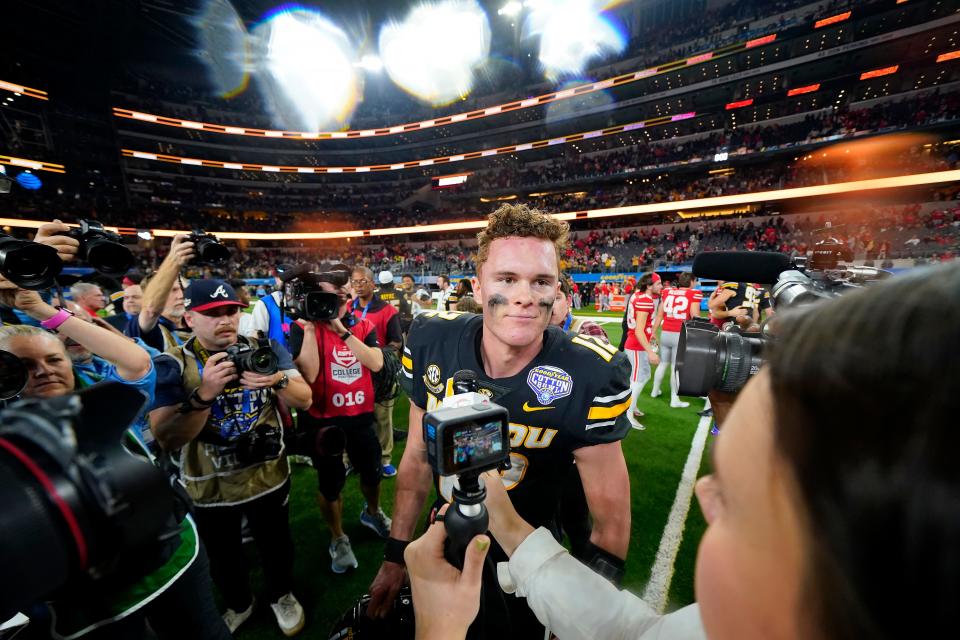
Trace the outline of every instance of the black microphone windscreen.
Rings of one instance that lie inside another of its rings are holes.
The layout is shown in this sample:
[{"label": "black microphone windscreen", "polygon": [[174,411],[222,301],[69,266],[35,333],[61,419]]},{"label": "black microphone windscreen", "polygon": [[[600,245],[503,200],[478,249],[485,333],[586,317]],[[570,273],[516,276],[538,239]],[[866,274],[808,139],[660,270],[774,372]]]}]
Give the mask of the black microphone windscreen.
[{"label": "black microphone windscreen", "polygon": [[458,370],[453,377],[453,385],[455,393],[463,393],[476,392],[478,389],[478,378],[475,372],[471,370]]},{"label": "black microphone windscreen", "polygon": [[285,283],[305,275],[311,271],[311,265],[307,264],[301,264],[277,274],[280,280]]},{"label": "black microphone windscreen", "polygon": [[755,252],[721,251],[700,253],[695,257],[692,268],[694,275],[700,278],[708,278],[736,282],[751,282],[763,284],[771,284],[777,281],[779,274],[794,267],[790,257],[785,254],[776,252]]}]

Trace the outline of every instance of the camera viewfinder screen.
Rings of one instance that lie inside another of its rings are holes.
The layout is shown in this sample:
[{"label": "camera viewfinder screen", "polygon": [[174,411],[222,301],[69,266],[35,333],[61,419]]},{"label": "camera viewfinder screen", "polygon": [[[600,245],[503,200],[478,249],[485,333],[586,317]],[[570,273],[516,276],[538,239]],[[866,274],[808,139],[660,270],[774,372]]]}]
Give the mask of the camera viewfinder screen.
[{"label": "camera viewfinder screen", "polygon": [[452,458],[448,460],[454,468],[461,470],[471,469],[488,464],[498,462],[503,456],[504,444],[501,429],[501,422],[497,420],[484,423],[472,423],[461,425],[452,432],[452,440],[448,455]]}]

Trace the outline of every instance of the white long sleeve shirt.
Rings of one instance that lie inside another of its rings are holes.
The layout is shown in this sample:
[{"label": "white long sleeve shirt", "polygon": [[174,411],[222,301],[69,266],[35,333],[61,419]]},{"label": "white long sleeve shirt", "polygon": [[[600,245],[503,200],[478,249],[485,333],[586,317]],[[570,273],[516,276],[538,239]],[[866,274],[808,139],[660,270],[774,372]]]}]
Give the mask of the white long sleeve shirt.
[{"label": "white long sleeve shirt", "polygon": [[498,575],[501,586],[506,593],[526,598],[529,606],[541,623],[561,640],[705,640],[706,636],[700,618],[698,605],[694,604],[669,614],[659,615],[642,599],[626,591],[622,591],[571,556],[545,528],[538,528],[518,546],[508,563],[498,563]]}]

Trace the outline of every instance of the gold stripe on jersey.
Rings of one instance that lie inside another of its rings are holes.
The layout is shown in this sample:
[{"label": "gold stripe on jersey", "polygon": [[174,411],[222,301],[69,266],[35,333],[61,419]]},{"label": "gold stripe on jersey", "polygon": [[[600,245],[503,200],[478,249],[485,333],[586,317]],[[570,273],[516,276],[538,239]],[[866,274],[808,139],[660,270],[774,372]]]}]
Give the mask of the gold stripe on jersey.
[{"label": "gold stripe on jersey", "polygon": [[571,339],[571,342],[587,348],[594,352],[606,362],[610,362],[617,352],[617,348],[612,348],[596,338],[592,336],[586,336],[578,335]]},{"label": "gold stripe on jersey", "polygon": [[404,368],[412,371],[412,364],[413,366],[412,360],[409,356],[403,355],[401,359],[401,363]]},{"label": "gold stripe on jersey", "polygon": [[599,420],[616,418],[624,413],[630,404],[630,398],[619,404],[607,407],[603,407],[591,406],[588,412],[587,420]]}]

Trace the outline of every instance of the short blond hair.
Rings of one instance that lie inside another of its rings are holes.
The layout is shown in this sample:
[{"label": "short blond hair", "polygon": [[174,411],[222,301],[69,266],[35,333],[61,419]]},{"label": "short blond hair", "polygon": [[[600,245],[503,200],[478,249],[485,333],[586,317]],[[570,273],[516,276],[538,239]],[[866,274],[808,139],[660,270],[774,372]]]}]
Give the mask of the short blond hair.
[{"label": "short blond hair", "polygon": [[478,270],[487,260],[491,243],[496,239],[512,237],[531,237],[552,242],[555,248],[559,267],[560,254],[567,246],[569,227],[567,222],[549,216],[525,204],[503,204],[489,216],[487,225],[478,235],[478,250],[476,265]]}]

